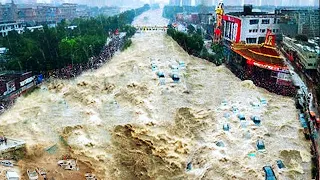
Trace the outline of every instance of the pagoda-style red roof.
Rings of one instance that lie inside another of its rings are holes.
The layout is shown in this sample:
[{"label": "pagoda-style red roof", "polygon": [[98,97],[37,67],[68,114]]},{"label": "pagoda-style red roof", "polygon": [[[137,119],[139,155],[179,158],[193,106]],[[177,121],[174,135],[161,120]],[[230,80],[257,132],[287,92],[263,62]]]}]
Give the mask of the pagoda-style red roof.
[{"label": "pagoda-style red roof", "polygon": [[284,62],[284,60],[280,55],[280,54],[276,49],[276,48],[271,46],[267,46],[263,44],[233,44],[231,48],[233,51],[240,55],[247,60],[248,63],[251,64],[264,68],[276,70],[282,70],[287,69],[287,67]]}]

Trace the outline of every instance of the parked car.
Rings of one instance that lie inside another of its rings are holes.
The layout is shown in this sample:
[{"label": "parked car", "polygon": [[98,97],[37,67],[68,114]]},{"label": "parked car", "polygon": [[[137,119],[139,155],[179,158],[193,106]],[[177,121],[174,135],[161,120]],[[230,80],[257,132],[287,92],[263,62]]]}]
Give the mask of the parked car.
[{"label": "parked car", "polygon": [[180,60],[179,62],[178,60],[179,67],[181,68],[185,68],[185,62]]},{"label": "parked car", "polygon": [[261,97],[260,96],[259,100],[262,105],[266,105],[267,104],[267,100]]},{"label": "parked car", "polygon": [[158,70],[157,75],[159,78],[164,78],[165,77],[164,72],[160,71],[159,72]]},{"label": "parked car", "polygon": [[239,112],[239,108],[235,106],[231,106],[233,107],[231,108],[233,113],[238,113]]},{"label": "parked car", "polygon": [[230,129],[230,127],[228,123],[224,124],[223,125],[223,130],[225,131],[229,131]]},{"label": "parked car", "polygon": [[178,74],[172,74],[171,77],[174,82],[179,82],[180,78]]},{"label": "parked car", "polygon": [[257,149],[257,150],[261,152],[265,151],[265,145],[263,141],[264,140],[259,139],[259,141],[258,139],[256,143]]},{"label": "parked car", "polygon": [[0,163],[2,165],[8,167],[12,167],[13,165],[13,163],[8,160],[2,160]]},{"label": "parked car", "polygon": [[35,169],[27,169],[27,174],[29,178],[29,180],[38,180],[38,175]]},{"label": "parked car", "polygon": [[156,71],[158,68],[158,66],[154,63],[151,64],[152,71]]},{"label": "parked car", "polygon": [[46,170],[43,168],[36,168],[36,170],[38,173],[39,174],[42,176],[46,175]]},{"label": "parked car", "polygon": [[239,114],[238,116],[239,120],[246,120],[245,116],[243,115],[245,114]]},{"label": "parked car", "polygon": [[59,160],[58,163],[59,166],[66,170],[78,170],[77,165],[77,164],[76,160],[72,159],[69,159],[65,160]]},{"label": "parked car", "polygon": [[314,111],[310,111],[309,114],[310,114],[310,118],[314,121],[316,120],[316,115]]},{"label": "parked car", "polygon": [[94,174],[90,173],[87,173],[85,174],[86,180],[97,180],[96,176]]},{"label": "parked car", "polygon": [[281,169],[285,168],[285,166],[282,161],[283,160],[277,160],[276,162],[279,169]]},{"label": "parked car", "polygon": [[263,169],[265,173],[265,180],[277,180],[277,179],[273,170],[271,166],[264,166]]},{"label": "parked car", "polygon": [[251,116],[251,120],[255,123],[253,124],[260,125],[261,123],[261,119],[257,116]]},{"label": "parked car", "polygon": [[13,171],[10,171],[10,170],[6,172],[6,179],[9,180],[20,180],[20,178],[17,172]]}]

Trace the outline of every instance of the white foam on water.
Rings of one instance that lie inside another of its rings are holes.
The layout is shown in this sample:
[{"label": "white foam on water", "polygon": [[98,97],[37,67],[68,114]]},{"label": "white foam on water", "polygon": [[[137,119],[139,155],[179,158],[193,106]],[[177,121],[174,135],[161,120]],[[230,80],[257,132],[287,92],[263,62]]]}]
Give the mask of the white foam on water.
[{"label": "white foam on water", "polygon": [[[309,143],[305,140],[298,121],[293,99],[272,94],[263,89],[254,86],[252,82],[239,80],[224,66],[217,67],[213,64],[187,54],[179,45],[161,31],[136,34],[132,40],[134,44],[125,51],[117,54],[107,63],[98,70],[87,72],[73,80],[53,80],[44,84],[42,88],[25,97],[19,98],[16,104],[0,117],[0,131],[8,136],[25,140],[29,146],[60,143],[59,136],[64,137],[72,149],[72,154],[91,168],[100,179],[264,179],[262,167],[268,164],[275,165],[276,160],[282,159],[289,170],[280,174],[276,171],[279,179],[310,179],[310,163]],[[173,60],[183,60],[187,68],[178,72],[181,74],[181,83],[175,84],[168,75],[171,71],[168,65]],[[142,14],[133,24],[144,25],[144,17],[148,15],[150,24],[165,25],[169,22],[160,17],[162,12],[158,10]],[[150,67],[150,57],[159,60],[158,64],[166,75],[166,84],[159,86],[159,80]],[[241,128],[237,113],[232,113],[231,105],[236,105],[246,118],[247,128]],[[256,152],[256,139],[263,139],[266,146],[266,153]],[[250,102],[257,102],[258,96],[267,99],[268,105],[253,108]],[[255,126],[250,119],[250,115],[257,115],[262,119],[260,127]],[[224,123],[230,123],[230,132],[224,132],[222,128]],[[186,164],[191,160],[193,170],[186,172]],[[55,159],[48,159],[47,164],[55,168]],[[219,147],[215,143],[222,140],[226,147]],[[33,162],[37,159],[24,162],[23,168]],[[220,106],[223,100],[228,102],[228,106]],[[223,117],[226,112],[230,114],[229,118]],[[254,157],[247,157],[251,153],[256,153]],[[250,137],[245,133],[250,131]],[[47,159],[46,154],[41,159]]]}]

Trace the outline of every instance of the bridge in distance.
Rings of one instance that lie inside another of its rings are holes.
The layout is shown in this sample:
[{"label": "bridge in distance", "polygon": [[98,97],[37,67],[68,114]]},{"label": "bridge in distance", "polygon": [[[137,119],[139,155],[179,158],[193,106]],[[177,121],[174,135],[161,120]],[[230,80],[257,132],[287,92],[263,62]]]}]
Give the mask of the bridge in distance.
[{"label": "bridge in distance", "polygon": [[137,30],[139,32],[158,32],[156,31],[161,32],[166,32],[168,28],[167,26],[134,26]]}]

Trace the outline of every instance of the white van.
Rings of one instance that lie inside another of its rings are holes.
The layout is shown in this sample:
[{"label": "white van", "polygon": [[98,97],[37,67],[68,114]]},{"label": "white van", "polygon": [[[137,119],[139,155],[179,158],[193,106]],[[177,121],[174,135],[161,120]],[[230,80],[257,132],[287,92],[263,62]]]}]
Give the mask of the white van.
[{"label": "white van", "polygon": [[9,180],[19,180],[20,179],[18,173],[14,171],[7,171],[6,174],[6,179]]}]

